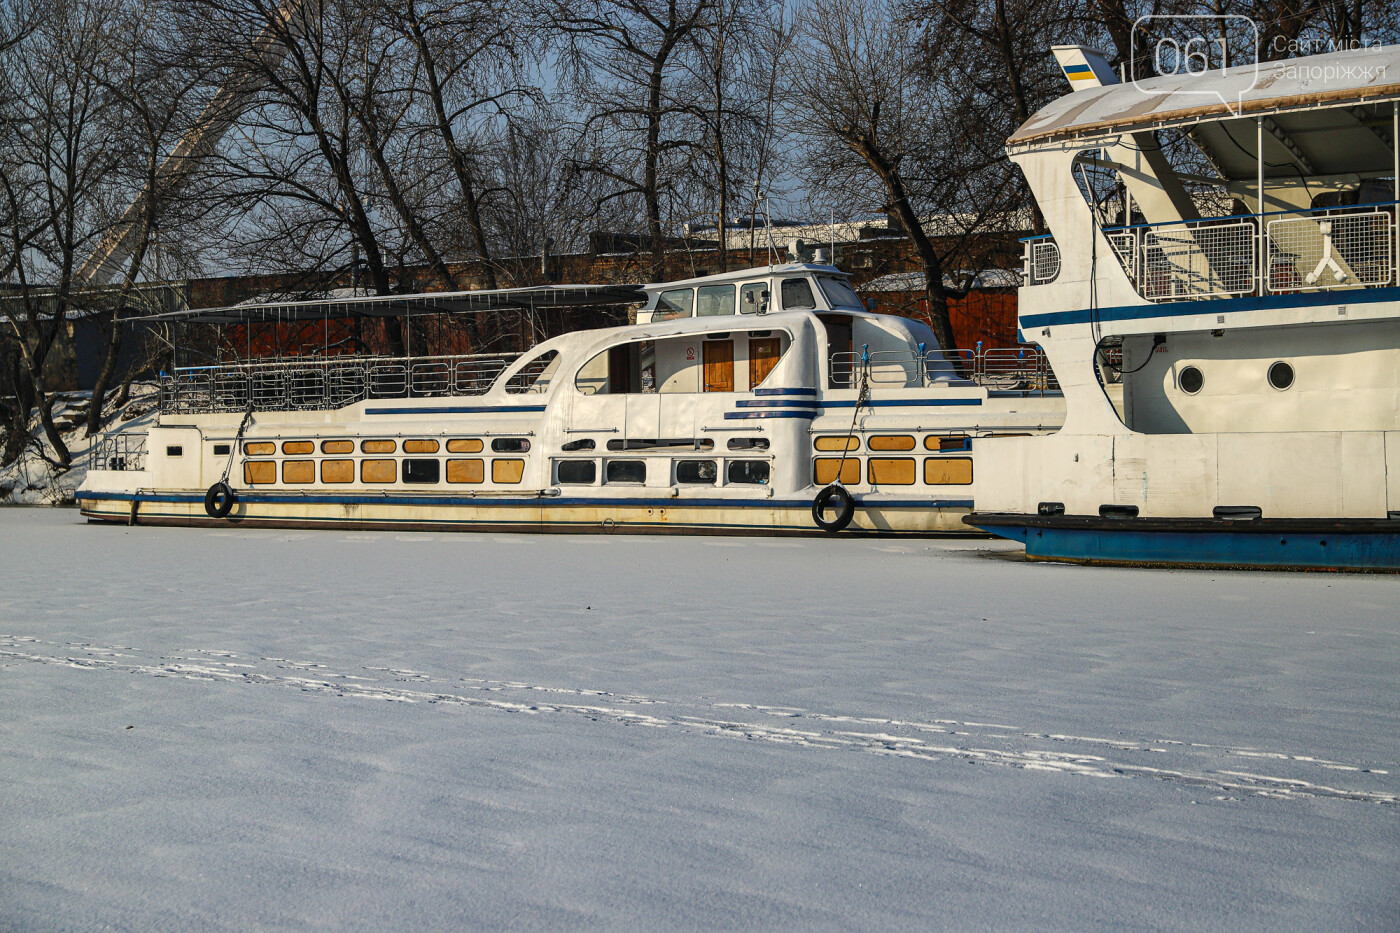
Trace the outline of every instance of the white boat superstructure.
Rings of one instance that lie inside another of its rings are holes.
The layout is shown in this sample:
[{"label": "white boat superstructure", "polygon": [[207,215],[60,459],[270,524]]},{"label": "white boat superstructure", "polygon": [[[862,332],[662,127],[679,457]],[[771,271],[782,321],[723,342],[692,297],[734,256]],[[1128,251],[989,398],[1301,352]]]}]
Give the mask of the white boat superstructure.
[{"label": "white boat superstructure", "polygon": [[1008,142],[1008,154],[1023,169],[1051,232],[1027,242],[1018,320],[1024,339],[1043,348],[1066,396],[1066,422],[1052,437],[998,439],[984,445],[974,524],[1025,541],[1031,557],[1265,566],[1396,567],[1400,503],[1400,227],[1396,222],[1395,181],[1400,172],[1400,48],[1387,46],[1110,86],[1093,79],[1038,113]]},{"label": "white boat superstructure", "polygon": [[[823,488],[836,483],[848,492],[850,529],[875,533],[969,532],[960,520],[973,505],[983,437],[1054,430],[1064,409],[1041,355],[1023,348],[972,353],[939,347],[926,324],[864,310],[843,272],[827,264],[794,263],[646,286],[636,325],[571,332],[540,344],[516,359],[474,357],[397,359],[340,357],[180,369],[163,386],[160,422],[145,435],[115,434],[100,450],[77,499],[91,519],[186,524],[229,522],[263,525],[657,532],[786,533],[817,531],[812,501]],[[546,298],[539,289],[410,298],[433,307]],[[233,308],[205,313],[206,320],[232,320],[254,312]],[[350,301],[378,311],[383,298]]]}]

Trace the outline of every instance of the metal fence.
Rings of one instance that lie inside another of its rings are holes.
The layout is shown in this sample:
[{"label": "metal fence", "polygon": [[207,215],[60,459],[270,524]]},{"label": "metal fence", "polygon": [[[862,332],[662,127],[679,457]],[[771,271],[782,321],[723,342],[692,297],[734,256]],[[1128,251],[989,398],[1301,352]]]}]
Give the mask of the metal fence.
[{"label": "metal fence", "polygon": [[[1206,218],[1198,221],[1105,228],[1104,234],[1128,277],[1143,298],[1159,302],[1384,286],[1397,284],[1396,223],[1393,204],[1283,212],[1263,216],[1262,241],[1259,217]],[[1026,284],[1037,285],[1052,281],[1060,271],[1059,251],[1051,237],[1039,237],[1026,240],[1023,264]]]},{"label": "metal fence", "polygon": [[518,356],[514,354],[423,358],[346,357],[322,360],[232,364],[178,369],[174,374],[162,374],[160,386],[160,410],[164,413],[240,412],[252,404],[253,410],[332,410],[367,399],[481,395]]},{"label": "metal fence", "polygon": [[128,471],[144,469],[147,449],[147,433],[122,433],[106,436],[97,441],[92,449],[89,464],[90,470]]},{"label": "metal fence", "polygon": [[913,351],[876,351],[869,354],[868,367],[861,353],[841,352],[831,354],[829,373],[831,384],[836,387],[854,387],[863,372],[872,386],[893,385],[904,387],[923,387],[937,382],[972,383],[989,389],[1041,393],[1059,391],[1059,385],[1043,351],[1033,346],[986,348],[979,345],[974,349],[931,350],[921,355]]}]

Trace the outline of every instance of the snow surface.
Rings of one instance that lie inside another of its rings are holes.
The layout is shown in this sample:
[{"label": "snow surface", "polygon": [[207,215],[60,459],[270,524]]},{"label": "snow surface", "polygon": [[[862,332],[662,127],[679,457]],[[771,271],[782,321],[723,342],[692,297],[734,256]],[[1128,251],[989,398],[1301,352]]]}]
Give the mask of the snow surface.
[{"label": "snow surface", "polygon": [[1400,923],[1400,577],[1150,571],[1025,564],[999,542],[521,536],[87,527],[71,509],[0,509],[0,930],[929,930],[1395,930]]}]

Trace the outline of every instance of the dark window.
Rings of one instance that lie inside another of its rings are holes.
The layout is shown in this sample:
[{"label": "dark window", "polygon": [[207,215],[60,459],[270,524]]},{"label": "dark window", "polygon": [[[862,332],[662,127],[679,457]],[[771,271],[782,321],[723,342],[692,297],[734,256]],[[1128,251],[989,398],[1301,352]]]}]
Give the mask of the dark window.
[{"label": "dark window", "polygon": [[589,438],[571,441],[563,444],[561,449],[567,452],[593,450],[596,446],[595,440]]},{"label": "dark window", "polygon": [[715,460],[681,460],[676,462],[676,482],[682,484],[715,484],[717,477],[717,468]]},{"label": "dark window", "polygon": [[727,482],[733,484],[768,484],[770,471],[770,464],[766,461],[735,460],[728,463],[727,472]]},{"label": "dark window", "polygon": [[597,465],[595,460],[564,460],[557,463],[557,480],[558,484],[583,485],[591,485],[596,481],[597,473]]},{"label": "dark window", "polygon": [[1285,390],[1293,384],[1294,378],[1294,371],[1292,366],[1285,362],[1279,361],[1271,365],[1268,371],[1268,381],[1271,386],[1279,390]]},{"label": "dark window", "polygon": [[511,453],[520,453],[527,452],[530,448],[530,443],[528,439],[522,438],[496,438],[492,440],[492,450],[496,452]]},{"label": "dark window", "polygon": [[1181,370],[1178,377],[1178,383],[1181,390],[1189,394],[1194,394],[1200,391],[1203,386],[1203,374],[1196,366],[1188,366]]},{"label": "dark window", "polygon": [[641,484],[645,482],[646,477],[645,462],[641,460],[611,460],[607,462],[606,483],[630,483]]},{"label": "dark window", "polygon": [[735,437],[728,440],[728,449],[733,450],[765,450],[769,449],[770,443],[767,438],[755,438]]},{"label": "dark window", "polygon": [[403,483],[438,483],[440,479],[440,461],[436,459],[404,459],[403,464]]},{"label": "dark window", "polygon": [[230,444],[216,444],[213,448],[213,452],[215,456],[221,456],[228,455],[230,451]]},{"label": "dark window", "polygon": [[644,450],[679,447],[697,450],[713,450],[714,442],[713,438],[630,438],[624,439],[610,439],[606,445],[609,451]]},{"label": "dark window", "polygon": [[810,283],[807,279],[785,279],[781,284],[782,305],[784,310],[802,309],[815,309],[816,305]]},{"label": "dark window", "polygon": [[182,446],[176,445],[166,446],[166,453],[167,457],[182,457]]}]

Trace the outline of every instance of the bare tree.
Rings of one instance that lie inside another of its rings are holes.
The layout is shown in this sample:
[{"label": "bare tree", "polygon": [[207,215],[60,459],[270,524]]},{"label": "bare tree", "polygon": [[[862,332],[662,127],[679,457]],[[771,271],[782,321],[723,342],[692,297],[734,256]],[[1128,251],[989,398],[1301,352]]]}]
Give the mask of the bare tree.
[{"label": "bare tree", "polygon": [[684,169],[676,163],[689,158],[698,147],[697,141],[675,131],[693,107],[677,96],[682,70],[681,58],[689,52],[692,34],[711,25],[715,0],[558,0],[550,10],[550,22],[562,38],[561,75],[585,106],[585,136],[612,143],[605,159],[580,159],[578,169],[601,175],[616,185],[610,197],[641,198],[653,277],[663,276],[666,247],[665,201]]}]

